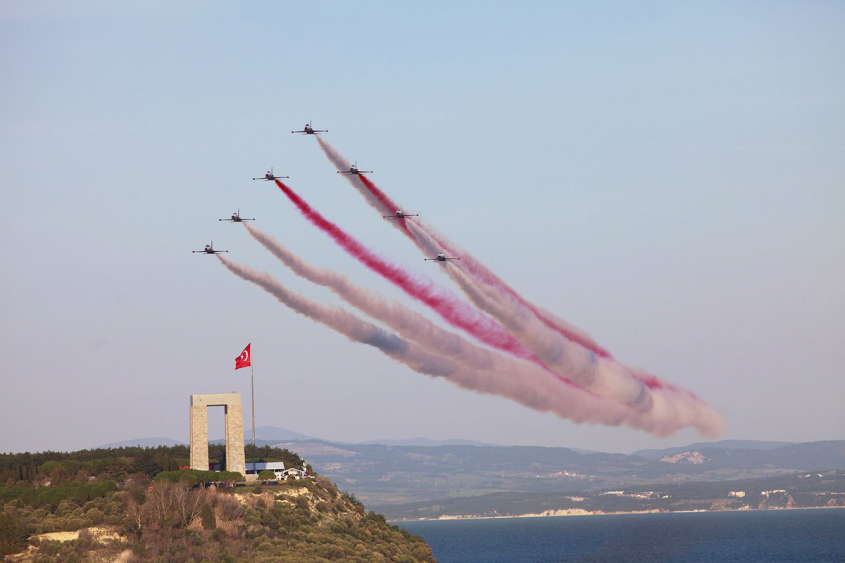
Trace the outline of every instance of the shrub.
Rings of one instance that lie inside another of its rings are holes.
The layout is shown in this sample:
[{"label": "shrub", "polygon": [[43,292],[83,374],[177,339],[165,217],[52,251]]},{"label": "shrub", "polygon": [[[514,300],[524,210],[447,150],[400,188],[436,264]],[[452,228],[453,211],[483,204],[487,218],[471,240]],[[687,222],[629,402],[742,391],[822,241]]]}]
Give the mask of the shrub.
[{"label": "shrub", "polygon": [[243,514],[243,508],[239,502],[230,496],[218,495],[216,498],[216,504],[223,519],[230,521],[241,518]]},{"label": "shrub", "polygon": [[212,530],[216,529],[216,520],[211,508],[208,504],[204,504],[201,511],[201,517],[202,525],[205,530]]},{"label": "shrub", "polygon": [[102,524],[105,519],[103,512],[97,508],[92,508],[85,513],[86,519],[90,521],[92,525]]}]

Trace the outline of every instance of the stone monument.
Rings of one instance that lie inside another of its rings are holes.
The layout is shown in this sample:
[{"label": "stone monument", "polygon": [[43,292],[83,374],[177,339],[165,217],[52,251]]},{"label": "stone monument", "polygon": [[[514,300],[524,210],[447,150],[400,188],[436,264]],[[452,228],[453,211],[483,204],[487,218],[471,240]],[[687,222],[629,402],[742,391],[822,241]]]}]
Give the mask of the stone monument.
[{"label": "stone monument", "polygon": [[208,446],[208,426],[207,407],[212,406],[223,406],[225,410],[225,433],[226,471],[238,472],[245,476],[245,456],[242,406],[240,392],[205,394],[191,394],[190,419],[190,469],[209,471]]}]

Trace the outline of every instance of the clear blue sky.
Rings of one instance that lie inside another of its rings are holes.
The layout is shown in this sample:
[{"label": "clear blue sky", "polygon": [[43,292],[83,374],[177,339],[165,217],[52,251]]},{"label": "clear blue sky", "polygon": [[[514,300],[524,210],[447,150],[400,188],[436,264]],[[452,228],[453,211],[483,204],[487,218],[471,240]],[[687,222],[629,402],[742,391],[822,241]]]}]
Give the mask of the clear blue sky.
[{"label": "clear blue sky", "polygon": [[187,440],[189,394],[238,390],[248,399],[249,373],[232,371],[234,358],[251,339],[255,362],[258,422],[336,440],[414,437],[473,439],[504,444],[560,445],[614,451],[675,445],[699,439],[692,431],[661,440],[630,429],[576,425],[496,397],[480,396],[425,377],[286,310],[262,291],[232,276],[212,258],[189,254],[211,240],[232,258],[276,274],[282,282],[322,302],[335,303],[333,296],[293,277],[238,226],[217,222],[237,208],[310,262],[340,270],[362,284],[408,301],[359,265],[306,222],[274,187],[248,179],[272,166],[324,214],[388,257],[449,284],[413,247],[375,214],[334,170],[313,140],[288,133],[309,120],[330,130],[326,140],[366,169],[381,188],[470,251],[530,299],[586,330],[618,357],[695,391],[726,415],[726,438],[806,441],[845,438],[845,64],[845,4],[838,2],[36,2],[8,0],[0,4],[0,187],[3,215],[0,225],[0,358],[4,408],[0,412],[0,451],[72,449],[150,435]]}]

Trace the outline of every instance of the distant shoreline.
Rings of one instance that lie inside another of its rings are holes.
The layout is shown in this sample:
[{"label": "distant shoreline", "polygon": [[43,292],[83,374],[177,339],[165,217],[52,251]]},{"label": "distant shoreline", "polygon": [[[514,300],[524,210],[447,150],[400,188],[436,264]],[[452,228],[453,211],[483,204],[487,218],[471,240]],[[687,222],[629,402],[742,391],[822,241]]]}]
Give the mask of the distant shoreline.
[{"label": "distant shoreline", "polygon": [[779,511],[845,509],[845,506],[821,506],[819,507],[793,507],[789,508],[783,507],[774,508],[703,510],[678,510],[674,511],[660,510],[630,511],[611,512],[591,511],[576,509],[563,509],[555,511],[546,511],[542,513],[529,513],[514,515],[483,516],[477,515],[446,515],[434,518],[415,518],[393,519],[387,520],[392,523],[436,521],[477,520],[500,519],[535,518],[558,517],[587,516],[622,515],[655,514],[709,513],[744,512],[764,512]]}]

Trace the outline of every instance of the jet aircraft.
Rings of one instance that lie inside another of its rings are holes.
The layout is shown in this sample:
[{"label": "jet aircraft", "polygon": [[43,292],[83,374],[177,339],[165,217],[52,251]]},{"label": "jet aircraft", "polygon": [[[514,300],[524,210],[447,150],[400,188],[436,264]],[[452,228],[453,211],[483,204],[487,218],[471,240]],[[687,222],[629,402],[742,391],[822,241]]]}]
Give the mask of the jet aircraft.
[{"label": "jet aircraft", "polygon": [[328,132],[328,130],[321,130],[313,129],[310,121],[305,125],[303,130],[295,131],[291,131],[291,133],[298,133],[302,134],[311,135],[318,134],[322,132]]},{"label": "jet aircraft", "polygon": [[337,173],[353,175],[359,175],[369,173],[373,173],[373,171],[359,170],[357,166],[357,160],[355,164],[350,167],[348,171],[338,171]]},{"label": "jet aircraft", "polygon": [[288,176],[275,176],[273,169],[271,166],[271,171],[266,172],[263,177],[253,177],[252,180],[259,180],[270,181],[278,179],[285,179],[290,177]]},{"label": "jet aircraft", "polygon": [[441,251],[441,253],[439,253],[433,258],[425,258],[424,260],[429,261],[427,260],[444,262],[450,260],[460,260],[460,258],[458,257],[448,257],[445,255],[445,251]]},{"label": "jet aircraft", "polygon": [[201,253],[210,254],[225,253],[229,251],[225,250],[214,250],[213,247],[213,242],[212,240],[210,244],[205,246],[203,250],[193,251],[191,252],[194,253]]},{"label": "jet aircraft", "polygon": [[219,219],[219,221],[236,222],[250,221],[254,221],[256,219],[252,218],[241,218],[239,214],[239,208],[236,213],[231,215],[231,218],[227,219]]},{"label": "jet aircraft", "polygon": [[417,214],[409,214],[405,213],[400,207],[393,215],[387,215],[382,217],[385,218],[390,218],[392,219],[397,218],[401,219],[402,218],[414,216],[420,216]]}]

